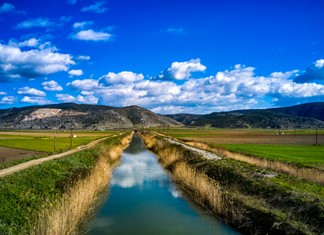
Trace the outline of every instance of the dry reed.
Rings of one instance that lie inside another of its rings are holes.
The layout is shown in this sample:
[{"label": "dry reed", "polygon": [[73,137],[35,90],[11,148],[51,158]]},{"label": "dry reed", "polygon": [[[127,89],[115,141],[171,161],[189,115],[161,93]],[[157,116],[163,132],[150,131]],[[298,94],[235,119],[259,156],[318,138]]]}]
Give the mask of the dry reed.
[{"label": "dry reed", "polygon": [[121,145],[106,150],[102,145],[99,154],[99,158],[96,165],[85,179],[80,180],[60,198],[58,198],[56,203],[52,205],[44,205],[44,209],[40,212],[37,220],[35,224],[31,226],[31,235],[67,235],[76,234],[78,226],[83,219],[88,215],[90,215],[95,206],[94,202],[96,202],[100,193],[106,188],[110,180],[112,171],[110,163],[111,163],[117,160],[122,152],[123,148],[127,146],[133,136],[132,132],[131,135],[124,137],[121,141]]},{"label": "dry reed", "polygon": [[[232,223],[235,222],[241,223],[244,218],[243,209],[237,207],[236,199],[228,193],[228,191],[222,188],[218,182],[209,178],[203,173],[198,172],[195,168],[182,161],[182,153],[181,148],[176,147],[172,147],[163,148],[161,142],[158,142],[160,146],[156,146],[158,149],[158,156],[161,163],[167,168],[172,167],[172,174],[175,181],[191,191],[193,197],[197,203],[209,209],[214,214],[223,216],[222,218]],[[145,138],[145,143],[152,141],[153,135],[148,138]]]},{"label": "dry reed", "polygon": [[204,206],[209,208],[209,210],[215,214],[220,215],[224,218],[230,221],[240,221],[243,219],[244,215],[240,209],[239,211],[234,202],[236,200],[231,196],[215,181],[210,179],[204,174],[197,172],[196,170],[184,163],[179,163],[174,169],[172,173],[176,180],[182,184],[185,184],[186,188],[190,188],[193,193],[194,193],[195,201]]},{"label": "dry reed", "polygon": [[59,199],[56,205],[47,207],[40,215],[39,219],[34,228],[32,228],[31,235],[47,234],[56,235],[76,234],[77,224],[92,210],[93,202],[97,199],[97,195],[104,189],[105,189],[109,181],[111,173],[109,166],[104,158],[100,158],[97,164],[90,174],[87,178],[76,183],[76,185]]}]

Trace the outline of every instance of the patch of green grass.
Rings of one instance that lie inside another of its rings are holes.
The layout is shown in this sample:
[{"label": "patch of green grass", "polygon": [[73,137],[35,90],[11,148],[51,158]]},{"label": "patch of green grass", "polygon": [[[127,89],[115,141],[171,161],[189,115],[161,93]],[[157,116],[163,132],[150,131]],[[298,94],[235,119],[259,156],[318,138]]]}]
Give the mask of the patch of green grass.
[{"label": "patch of green grass", "polygon": [[[296,130],[286,130],[288,131],[282,130],[286,133],[284,134],[293,135],[314,135],[316,134],[316,130],[314,129],[304,129],[300,130],[298,129]],[[324,129],[318,129],[317,133],[320,135],[323,135],[324,133]]]},{"label": "patch of green grass", "polygon": [[225,131],[221,129],[211,128],[205,128],[207,129],[199,128],[201,129],[195,128],[196,129],[190,128],[174,128],[166,129],[160,128],[162,129],[155,129],[155,131],[171,136],[175,138],[179,138],[198,137],[209,137],[222,135],[223,134],[221,133]]},{"label": "patch of green grass", "polygon": [[180,134],[176,133],[172,133],[168,134],[168,135],[175,138],[188,138],[193,137],[191,138],[198,137],[202,138],[207,137],[219,136],[222,134],[214,133],[178,133]]},{"label": "patch of green grass", "polygon": [[[200,137],[214,135],[220,135],[228,133],[233,133],[233,132],[242,134],[246,134],[271,135],[276,135],[276,133],[280,130],[276,129],[258,129],[254,128],[250,129],[232,129],[212,128],[161,128],[153,130],[160,132],[167,134],[176,138],[180,135],[179,137]],[[291,129],[287,130],[281,130],[281,132],[284,132],[286,136],[287,135],[315,135],[316,131],[315,129]],[[324,133],[324,129],[322,128],[323,129],[318,129],[318,133],[319,135],[323,135]]]},{"label": "patch of green grass", "polygon": [[324,169],[324,145],[312,146],[307,145],[303,146],[299,145],[274,145],[252,144],[228,144],[219,146],[228,150],[241,153],[272,160],[277,160],[303,166],[315,167]]},{"label": "patch of green grass", "polygon": [[[44,152],[54,152],[54,137],[43,137],[25,136],[3,135],[0,136],[1,141],[0,142],[0,146],[5,147],[21,149],[28,150]],[[67,150],[70,148],[70,137],[56,137],[56,152]],[[88,136],[82,137],[72,138],[72,148],[82,145],[86,144],[96,139],[101,138],[97,136]]]},{"label": "patch of green grass", "polygon": [[305,195],[310,193],[316,195],[322,199],[323,201],[324,199],[324,187],[318,184],[306,181],[301,180],[295,177],[290,176],[283,174],[277,174],[279,175],[268,180],[278,185],[281,187],[285,188],[290,191],[298,192],[301,194],[305,194]]}]

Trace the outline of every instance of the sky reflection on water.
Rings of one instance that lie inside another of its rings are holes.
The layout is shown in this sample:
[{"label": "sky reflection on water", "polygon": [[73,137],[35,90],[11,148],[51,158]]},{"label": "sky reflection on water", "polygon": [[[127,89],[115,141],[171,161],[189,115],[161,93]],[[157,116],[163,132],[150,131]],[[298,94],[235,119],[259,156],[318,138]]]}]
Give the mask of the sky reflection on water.
[{"label": "sky reflection on water", "polygon": [[123,152],[120,164],[114,171],[111,183],[110,194],[105,200],[97,212],[94,219],[85,227],[85,234],[102,235],[114,234],[117,235],[127,235],[131,234],[146,235],[166,235],[170,234],[185,235],[194,235],[198,234],[211,235],[220,234],[231,235],[238,234],[234,229],[213,217],[207,212],[186,198],[186,194],[181,191],[172,181],[170,177],[159,164],[155,155],[147,150],[145,148],[141,139],[137,136],[135,136],[129,147]]},{"label": "sky reflection on water", "polygon": [[112,183],[111,181],[112,186],[118,186],[124,188],[139,187],[143,187],[147,182],[152,181],[157,181],[159,184],[168,181],[168,177],[163,170],[157,163],[156,159],[151,156],[153,155],[149,152],[144,152],[139,155],[133,156],[132,154],[124,153],[121,165],[117,168],[113,174]]}]

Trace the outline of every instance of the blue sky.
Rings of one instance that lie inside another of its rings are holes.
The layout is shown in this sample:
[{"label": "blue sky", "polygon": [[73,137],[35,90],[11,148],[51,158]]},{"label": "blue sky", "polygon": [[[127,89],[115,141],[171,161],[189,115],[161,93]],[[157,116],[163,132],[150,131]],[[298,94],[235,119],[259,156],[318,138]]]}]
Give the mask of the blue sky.
[{"label": "blue sky", "polygon": [[324,101],[324,4],[323,0],[277,1],[254,1],[222,0],[218,1],[202,0],[198,1],[160,0],[111,0],[95,1],[91,0],[15,1],[0,1],[0,109],[25,106],[67,102],[99,104],[121,107],[131,105],[138,105],[159,113],[205,113],[238,109],[278,107],[316,101]]}]

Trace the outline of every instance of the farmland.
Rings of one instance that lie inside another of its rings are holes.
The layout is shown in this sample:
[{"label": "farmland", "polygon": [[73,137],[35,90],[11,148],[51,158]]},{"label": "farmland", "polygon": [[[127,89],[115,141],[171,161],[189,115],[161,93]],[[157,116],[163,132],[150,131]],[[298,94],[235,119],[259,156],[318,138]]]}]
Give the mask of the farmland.
[{"label": "farmland", "polygon": [[[266,129],[231,129],[201,128],[193,128],[189,129],[183,128],[169,128],[167,129],[159,129],[158,131],[171,136],[175,138],[178,138],[189,141],[188,140],[201,142],[213,144],[269,144],[292,145],[312,145],[316,143],[316,129],[292,129],[288,130]],[[317,140],[318,144],[324,144],[324,129],[318,129],[318,138]]]},{"label": "farmland", "polygon": [[[65,151],[69,149],[72,142],[72,148],[86,144],[94,140],[105,136],[109,136],[119,132],[115,131],[96,132],[90,131],[76,131],[72,133],[77,137],[72,139],[71,143],[70,132],[65,132],[43,131],[0,131],[0,169],[8,168],[26,161],[43,157],[51,153],[56,153]],[[55,144],[54,141],[54,135],[55,133]]]},{"label": "farmland", "polygon": [[[0,134],[0,146],[4,147],[21,149],[34,151],[45,152],[54,152],[54,137],[55,139],[55,152],[58,152],[66,150],[70,148],[71,134],[70,132],[60,132],[58,130],[56,134],[54,131],[22,131],[8,132],[2,131]],[[71,133],[76,137],[72,139],[72,148],[83,145],[101,137],[111,135],[118,132],[116,131],[95,132],[87,131],[78,131]]]},{"label": "farmland", "polygon": [[[299,165],[319,168],[324,169],[324,155],[323,157],[324,150],[324,146],[294,145],[281,145],[247,144],[227,144],[219,146],[228,150],[240,153],[268,159],[273,160],[277,160]],[[213,146],[213,144],[210,145]]]},{"label": "farmland", "polygon": [[240,153],[273,160],[278,160],[299,165],[323,168],[324,166],[324,159],[323,155],[324,149],[324,130],[322,129],[318,130],[317,143],[315,146],[316,140],[315,130],[282,130],[256,129],[182,129],[163,129],[158,131],[184,141],[192,141],[205,143],[212,147],[217,147]]}]

